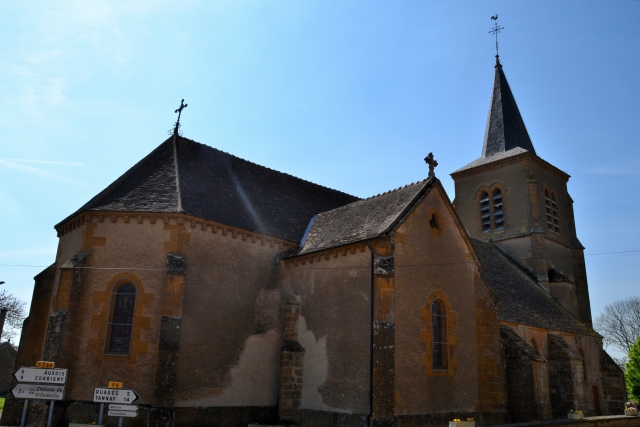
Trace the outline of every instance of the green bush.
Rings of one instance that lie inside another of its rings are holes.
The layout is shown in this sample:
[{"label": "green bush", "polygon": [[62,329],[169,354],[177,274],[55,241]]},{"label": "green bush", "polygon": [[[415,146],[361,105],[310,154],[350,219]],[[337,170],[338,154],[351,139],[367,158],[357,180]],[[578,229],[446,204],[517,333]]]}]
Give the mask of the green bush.
[{"label": "green bush", "polygon": [[0,410],[4,408],[5,398],[3,397],[4,398],[0,398]]},{"label": "green bush", "polygon": [[625,379],[628,393],[630,400],[638,402],[640,401],[640,336],[630,348],[628,357],[629,359],[626,365]]}]

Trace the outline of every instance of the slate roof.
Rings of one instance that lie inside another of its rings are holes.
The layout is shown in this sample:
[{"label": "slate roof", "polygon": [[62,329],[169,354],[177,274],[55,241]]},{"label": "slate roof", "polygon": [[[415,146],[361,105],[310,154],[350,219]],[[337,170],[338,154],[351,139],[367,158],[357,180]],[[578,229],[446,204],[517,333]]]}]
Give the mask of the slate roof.
[{"label": "slate roof", "polygon": [[504,159],[512,157],[528,152],[528,151],[520,147],[517,147],[507,151],[500,152],[488,157],[481,157],[455,171],[454,174],[458,172],[462,171],[483,165],[494,162]]},{"label": "slate roof", "polygon": [[348,205],[320,214],[314,219],[302,248],[296,252],[293,256],[305,254],[369,239],[387,233],[423,195],[431,189],[436,180],[434,178],[421,181],[369,198],[357,201]]},{"label": "slate roof", "polygon": [[497,56],[496,61],[493,91],[483,147],[482,157],[489,157],[499,152],[503,152],[518,147],[536,153],[532,143],[501,65]]},{"label": "slate roof", "polygon": [[580,322],[556,300],[536,283],[534,279],[519,265],[500,250],[496,244],[483,242],[477,239],[471,238],[472,243],[482,263],[482,279],[496,294],[498,301],[498,313],[501,320],[530,326],[585,335],[598,336],[593,330]]},{"label": "slate roof", "polygon": [[482,153],[480,158],[460,169],[456,172],[468,169],[528,151],[535,154],[535,150],[501,65],[498,57],[496,57],[495,76],[485,134]]},{"label": "slate roof", "polygon": [[57,227],[83,211],[104,211],[182,213],[246,230],[294,242],[299,242],[310,220],[316,213],[331,210],[355,201],[359,198],[306,181],[250,162],[200,143],[181,137],[177,137],[175,150],[172,136],[154,150],[91,200],[56,226]]}]

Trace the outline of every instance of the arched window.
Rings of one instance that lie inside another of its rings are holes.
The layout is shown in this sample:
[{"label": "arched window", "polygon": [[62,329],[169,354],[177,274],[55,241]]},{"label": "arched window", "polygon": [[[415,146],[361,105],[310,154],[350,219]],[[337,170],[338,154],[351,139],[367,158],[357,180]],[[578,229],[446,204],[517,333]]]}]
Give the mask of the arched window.
[{"label": "arched window", "polygon": [[491,216],[490,209],[489,196],[487,192],[482,192],[480,199],[480,210],[482,231],[484,235],[485,234],[491,232]]},{"label": "arched window", "polygon": [[433,301],[431,309],[432,321],[432,366],[433,370],[448,370],[448,354],[447,331],[447,317],[446,308],[442,300],[437,298]]},{"label": "arched window", "polygon": [[502,194],[500,189],[495,189],[493,193],[493,198],[492,196],[493,204],[493,212],[494,230],[503,230],[504,228],[503,202],[502,198]]},{"label": "arched window", "polygon": [[136,287],[130,283],[126,282],[120,285],[116,285],[112,288],[110,312],[107,334],[106,353],[129,354],[133,324],[136,296]]},{"label": "arched window", "polygon": [[551,232],[560,233],[559,221],[558,217],[557,194],[553,191],[549,191],[549,189],[545,189],[545,197],[546,213],[548,230]]}]

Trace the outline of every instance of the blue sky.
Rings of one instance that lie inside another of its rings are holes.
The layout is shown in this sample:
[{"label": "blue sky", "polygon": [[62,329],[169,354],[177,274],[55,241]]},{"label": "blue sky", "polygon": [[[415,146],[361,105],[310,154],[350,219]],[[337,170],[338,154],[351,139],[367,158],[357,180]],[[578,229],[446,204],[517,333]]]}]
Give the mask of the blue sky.
[{"label": "blue sky", "polygon": [[[639,198],[640,0],[499,1],[238,1],[51,1],[3,2],[0,72],[0,148],[0,217],[4,226],[0,247],[0,276],[8,290],[29,301],[38,267],[14,267],[6,264],[46,266],[54,260],[57,238],[52,226],[82,205],[165,139],[182,97],[189,104],[182,121],[185,136],[263,165],[360,196],[370,196],[426,177],[428,170],[422,159],[432,150],[440,164],[436,171],[453,199],[453,184],[448,174],[480,156],[491,89],[495,50],[490,17],[498,12],[504,30],[500,37],[500,52],[505,71],[538,154],[571,175],[569,189],[575,203],[578,234],[588,254],[640,250]],[[638,294],[640,252],[586,256],[593,314],[614,300]]]}]

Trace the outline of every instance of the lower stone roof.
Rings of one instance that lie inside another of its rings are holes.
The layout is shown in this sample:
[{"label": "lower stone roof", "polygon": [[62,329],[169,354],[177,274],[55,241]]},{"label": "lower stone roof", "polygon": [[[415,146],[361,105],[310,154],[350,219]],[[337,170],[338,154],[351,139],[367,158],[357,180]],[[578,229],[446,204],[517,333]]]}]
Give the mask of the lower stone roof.
[{"label": "lower stone roof", "polygon": [[488,243],[472,238],[471,241],[482,264],[481,277],[488,287],[496,294],[498,301],[498,313],[500,320],[529,326],[590,336],[598,336],[598,334],[589,327],[582,323],[545,290],[515,261],[509,257],[494,243]]}]

